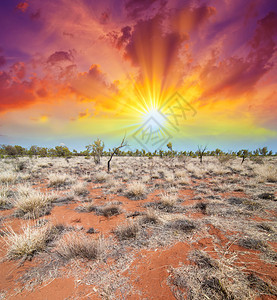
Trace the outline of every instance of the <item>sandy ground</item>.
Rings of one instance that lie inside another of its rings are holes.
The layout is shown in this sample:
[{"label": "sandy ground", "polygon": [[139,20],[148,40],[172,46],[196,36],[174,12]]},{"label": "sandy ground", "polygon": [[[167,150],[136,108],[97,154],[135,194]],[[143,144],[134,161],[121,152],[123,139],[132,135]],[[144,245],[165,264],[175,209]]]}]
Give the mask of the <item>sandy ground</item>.
[{"label": "sandy ground", "polygon": [[[62,159],[37,158],[32,160],[24,158],[25,166],[21,172],[13,171],[18,178],[7,186],[14,192],[10,197],[11,201],[16,195],[18,185],[30,183],[33,189],[46,193],[54,192],[58,196],[51,204],[50,212],[33,220],[18,215],[16,206],[0,210],[1,228],[0,299],[192,299],[277,299],[277,273],[276,262],[277,258],[276,219],[276,182],[261,174],[261,166],[251,161],[245,162],[243,166],[236,160],[222,165],[215,159],[207,159],[201,166],[197,160],[185,161],[174,159],[164,161],[155,157],[154,162],[145,158],[115,158],[111,175],[105,174],[105,158],[100,166],[95,166],[92,160],[81,158],[72,158],[69,163]],[[7,259],[8,248],[5,242],[7,228],[12,228],[16,234],[21,234],[24,224],[35,224],[38,220],[55,225],[63,225],[64,229],[43,251],[35,252],[33,256],[16,259]],[[59,257],[59,241],[69,234],[85,235],[88,239],[101,240],[103,245],[101,256],[96,259],[77,258],[66,259]],[[121,241],[115,233],[120,226],[135,224],[139,226],[135,236]],[[75,178],[70,184],[65,182],[58,186],[50,186],[48,176],[53,173],[59,172]],[[145,188],[143,195],[137,197],[128,195],[128,185],[133,182],[144,182]],[[112,204],[121,209],[118,215],[105,216],[100,214],[102,208]],[[188,230],[173,226],[174,221],[186,219],[193,223],[193,228]],[[73,188],[77,181],[84,183],[86,192],[80,195],[75,193]],[[194,253],[201,253],[209,263],[204,266],[192,258]],[[2,172],[8,167],[11,171],[15,161],[1,162]],[[158,222],[148,223],[143,221],[146,214],[154,215]],[[276,158],[264,163],[276,171]],[[271,199],[263,199],[259,197],[263,192],[272,194]],[[174,197],[170,203],[161,204],[161,199]],[[100,173],[106,178],[99,183],[96,179]],[[194,280],[198,270],[202,277]],[[234,288],[236,282],[240,282],[242,286]],[[90,228],[94,229],[95,233],[87,233]],[[240,289],[247,292],[240,294]],[[193,284],[198,280],[199,286]],[[90,211],[87,207],[95,207]],[[220,282],[220,286],[214,282]]]}]

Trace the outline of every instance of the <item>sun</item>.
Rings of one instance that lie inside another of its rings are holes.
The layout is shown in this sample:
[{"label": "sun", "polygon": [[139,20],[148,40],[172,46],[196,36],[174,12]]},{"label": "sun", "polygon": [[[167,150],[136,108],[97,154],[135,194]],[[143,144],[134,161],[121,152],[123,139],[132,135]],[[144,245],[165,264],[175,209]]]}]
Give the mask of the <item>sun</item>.
[{"label": "sun", "polygon": [[151,125],[154,130],[161,129],[165,126],[166,121],[166,117],[163,115],[161,111],[155,108],[151,108],[143,113],[142,116],[142,121],[144,124]]}]

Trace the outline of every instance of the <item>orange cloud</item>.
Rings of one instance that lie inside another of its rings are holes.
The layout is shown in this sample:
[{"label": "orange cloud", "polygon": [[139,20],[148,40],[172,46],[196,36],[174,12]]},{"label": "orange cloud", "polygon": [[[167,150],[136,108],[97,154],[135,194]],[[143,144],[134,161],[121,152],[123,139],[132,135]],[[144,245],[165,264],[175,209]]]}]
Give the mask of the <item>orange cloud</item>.
[{"label": "orange cloud", "polygon": [[79,113],[78,119],[85,119],[91,116],[91,114],[90,114],[88,109],[86,109],[85,112],[83,112]]}]

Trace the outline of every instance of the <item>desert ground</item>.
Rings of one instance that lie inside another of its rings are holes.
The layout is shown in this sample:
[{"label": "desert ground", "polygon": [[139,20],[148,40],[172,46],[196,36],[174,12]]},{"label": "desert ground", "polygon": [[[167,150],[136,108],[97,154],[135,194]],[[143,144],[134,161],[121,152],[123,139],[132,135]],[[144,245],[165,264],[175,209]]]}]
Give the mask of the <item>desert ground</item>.
[{"label": "desert ground", "polygon": [[277,229],[276,216],[277,178],[276,157],[263,157],[249,158],[241,165],[241,158],[230,158],[204,157],[202,165],[197,158],[180,158],[114,157],[111,164],[111,172],[107,174],[107,158],[103,157],[97,166],[91,158],[80,157],[64,158],[35,158],[23,157],[18,159],[4,158],[0,160],[0,299],[213,299],[277,299]]}]

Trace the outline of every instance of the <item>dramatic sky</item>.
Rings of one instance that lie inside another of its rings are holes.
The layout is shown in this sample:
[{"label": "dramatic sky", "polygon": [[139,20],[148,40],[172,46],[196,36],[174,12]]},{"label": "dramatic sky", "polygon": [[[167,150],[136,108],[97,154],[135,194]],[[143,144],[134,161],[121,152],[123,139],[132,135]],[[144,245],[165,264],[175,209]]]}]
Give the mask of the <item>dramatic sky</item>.
[{"label": "dramatic sky", "polygon": [[210,150],[218,147],[225,150],[244,148],[250,149],[265,146],[277,151],[277,4],[276,0],[126,0],[0,0],[0,144],[52,146],[63,144],[79,150],[98,137],[104,140],[108,148],[117,145],[125,134],[131,149],[144,147],[148,149],[160,148],[170,141],[175,149],[194,149],[199,145],[207,145]]}]

